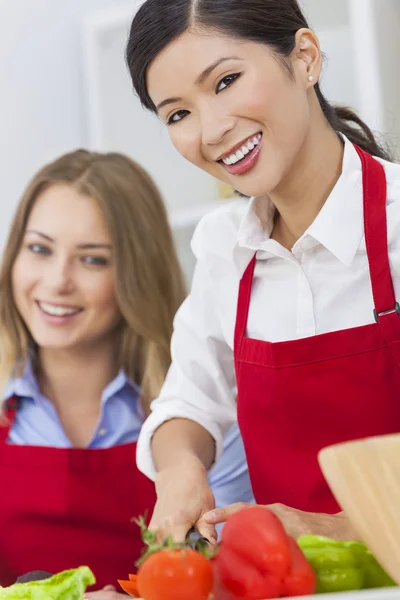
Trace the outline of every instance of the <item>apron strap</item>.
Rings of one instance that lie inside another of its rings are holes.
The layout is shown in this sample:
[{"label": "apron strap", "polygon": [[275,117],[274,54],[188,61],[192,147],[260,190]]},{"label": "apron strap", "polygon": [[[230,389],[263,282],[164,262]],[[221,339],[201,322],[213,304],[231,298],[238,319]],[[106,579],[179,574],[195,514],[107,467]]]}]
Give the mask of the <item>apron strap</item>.
[{"label": "apron strap", "polygon": [[5,402],[4,409],[3,413],[0,413],[0,443],[6,443],[9,435],[9,432],[14,422],[17,410],[18,410],[19,402],[17,397],[13,396]]},{"label": "apron strap", "polygon": [[366,244],[375,309],[373,314],[377,323],[381,317],[394,312],[400,314],[400,305],[396,302],[389,262],[387,232],[386,205],[387,193],[387,185],[384,167],[370,155],[356,146],[354,146],[362,162],[363,184],[364,224]]},{"label": "apron strap", "polygon": [[400,370],[400,305],[396,300],[390,268],[388,247],[386,203],[387,199],[387,185],[385,172],[383,166],[369,154],[363,151],[359,147],[355,146],[362,163],[363,183],[364,228],[370,275],[374,304],[373,315],[390,350],[392,359],[396,367]]},{"label": "apron strap", "polygon": [[[234,351],[235,361],[237,361],[240,354],[240,349],[242,341],[246,334],[246,332],[251,296],[254,272],[256,261],[256,252],[248,265],[243,275],[239,285],[239,289],[236,320],[234,340]],[[238,365],[236,364],[236,370]]]}]

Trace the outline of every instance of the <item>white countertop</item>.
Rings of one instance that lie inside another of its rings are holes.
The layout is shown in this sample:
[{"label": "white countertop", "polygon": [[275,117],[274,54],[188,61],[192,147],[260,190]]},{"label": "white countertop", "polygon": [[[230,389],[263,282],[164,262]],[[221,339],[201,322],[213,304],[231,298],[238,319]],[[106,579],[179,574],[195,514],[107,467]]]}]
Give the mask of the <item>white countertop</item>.
[{"label": "white countertop", "polygon": [[400,586],[395,588],[379,589],[339,593],[322,594],[292,598],[287,598],[286,600],[338,600],[400,600]]},{"label": "white countertop", "polygon": [[321,594],[305,597],[304,595],[301,600],[374,600],[400,600],[400,587],[396,587],[394,588],[380,589],[356,591],[357,592],[348,592],[332,594]]}]

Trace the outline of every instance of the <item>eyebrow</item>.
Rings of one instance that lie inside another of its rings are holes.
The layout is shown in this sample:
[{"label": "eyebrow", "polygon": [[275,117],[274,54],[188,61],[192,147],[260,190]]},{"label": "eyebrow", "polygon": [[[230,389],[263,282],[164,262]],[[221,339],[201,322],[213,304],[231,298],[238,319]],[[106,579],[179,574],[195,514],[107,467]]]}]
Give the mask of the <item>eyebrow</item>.
[{"label": "eyebrow", "polygon": [[[195,82],[196,85],[199,85],[204,82],[215,69],[221,64],[226,61],[231,60],[239,60],[239,58],[235,56],[231,56],[229,57],[222,57],[218,59],[202,71],[202,72],[197,78]],[[156,106],[157,112],[163,107],[169,104],[181,101],[183,99],[180,97],[172,97],[164,100]]]},{"label": "eyebrow", "polygon": [[[85,250],[98,249],[107,249],[111,250],[112,248],[111,244],[99,243],[87,243],[85,244],[81,244],[76,247],[79,249]],[[56,241],[49,236],[39,231],[35,230],[27,230],[25,234],[34,234],[39,236],[43,238],[52,243]]]}]

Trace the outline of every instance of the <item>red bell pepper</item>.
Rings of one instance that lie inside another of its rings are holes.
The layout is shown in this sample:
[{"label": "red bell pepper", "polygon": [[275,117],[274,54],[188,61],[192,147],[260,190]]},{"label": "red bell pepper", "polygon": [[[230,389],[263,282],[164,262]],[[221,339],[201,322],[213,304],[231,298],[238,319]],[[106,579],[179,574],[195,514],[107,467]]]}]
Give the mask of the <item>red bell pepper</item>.
[{"label": "red bell pepper", "polygon": [[302,596],[314,593],[316,586],[316,576],[313,569],[307,560],[301,549],[293,538],[289,537],[288,539],[291,552],[292,560],[290,571],[283,580],[281,591],[281,597],[288,596]]},{"label": "red bell pepper", "polygon": [[316,584],[314,572],[295,541],[287,535],[281,522],[271,511],[264,507],[258,506],[246,508],[229,518],[223,530],[221,544],[218,552],[212,560],[214,571],[214,592],[216,600],[264,600],[294,595],[306,595],[314,593]]}]

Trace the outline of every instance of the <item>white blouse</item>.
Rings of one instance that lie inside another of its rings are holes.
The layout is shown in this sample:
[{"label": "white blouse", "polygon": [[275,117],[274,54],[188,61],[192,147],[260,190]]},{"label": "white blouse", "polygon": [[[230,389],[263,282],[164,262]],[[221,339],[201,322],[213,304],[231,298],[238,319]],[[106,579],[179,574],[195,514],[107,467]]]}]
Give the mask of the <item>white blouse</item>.
[{"label": "white blouse", "polygon": [[[192,246],[197,262],[191,292],[176,315],[172,347],[173,362],[160,396],[152,405],[152,413],[142,428],[138,445],[138,466],[148,477],[155,478],[150,446],[153,433],[164,421],[177,417],[190,419],[202,425],[215,438],[218,458],[223,448],[223,436],[236,419],[235,380],[233,353],[233,343],[239,281],[253,255],[257,251],[257,257],[247,331],[248,337],[274,342],[292,340],[373,323],[373,301],[364,234],[361,162],[352,144],[346,139],[342,174],[315,221],[289,251],[271,238],[274,210],[269,199],[261,198],[233,203],[206,216],[199,225],[192,240]],[[385,169],[387,180],[387,209],[389,256],[396,297],[400,302],[400,165],[380,160]],[[269,226],[263,228],[259,217],[262,213]]]}]

